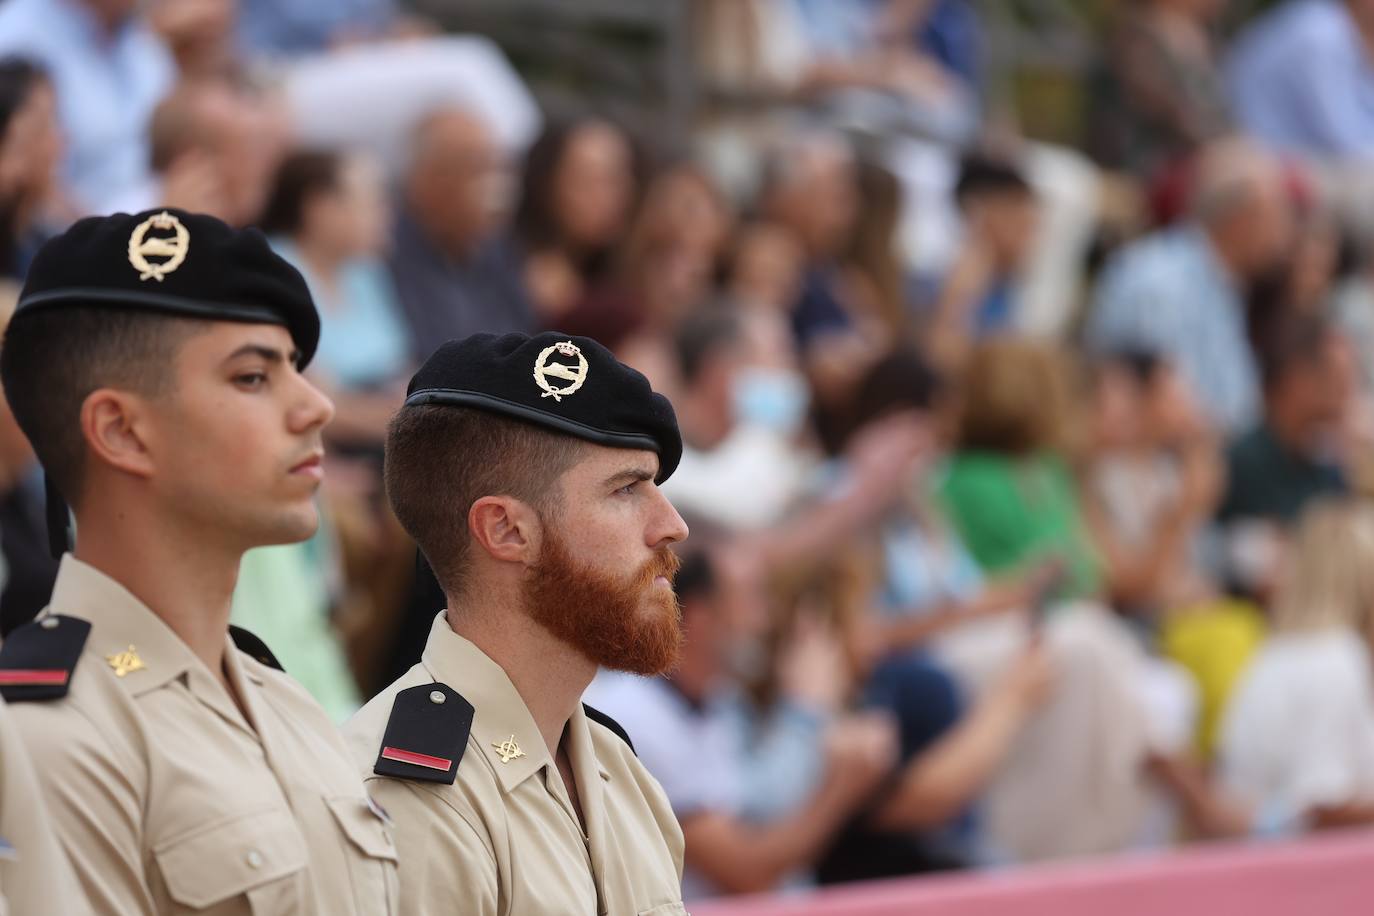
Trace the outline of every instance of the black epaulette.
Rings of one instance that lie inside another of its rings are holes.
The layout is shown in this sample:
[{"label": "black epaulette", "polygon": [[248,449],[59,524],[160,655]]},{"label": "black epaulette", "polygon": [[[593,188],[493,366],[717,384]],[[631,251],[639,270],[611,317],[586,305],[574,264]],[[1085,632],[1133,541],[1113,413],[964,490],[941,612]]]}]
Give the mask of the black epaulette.
[{"label": "black epaulette", "polygon": [[396,695],[374,768],[376,774],[407,779],[453,784],[459,764],[465,751],[474,716],[474,707],[453,689],[440,682],[404,689]]},{"label": "black epaulette", "polygon": [[279,671],[284,671],[284,669],[264,641],[251,632],[238,626],[230,625],[229,634],[237,649],[243,652],[262,664]]},{"label": "black epaulette", "polygon": [[626,730],[618,722],[608,715],[584,703],[583,707],[586,717],[602,725],[614,733],[625,742],[633,754],[638,755]]},{"label": "black epaulette", "polygon": [[12,631],[0,647],[0,695],[8,702],[15,702],[57,699],[65,696],[91,629],[90,622],[78,618],[53,614],[30,622]]}]

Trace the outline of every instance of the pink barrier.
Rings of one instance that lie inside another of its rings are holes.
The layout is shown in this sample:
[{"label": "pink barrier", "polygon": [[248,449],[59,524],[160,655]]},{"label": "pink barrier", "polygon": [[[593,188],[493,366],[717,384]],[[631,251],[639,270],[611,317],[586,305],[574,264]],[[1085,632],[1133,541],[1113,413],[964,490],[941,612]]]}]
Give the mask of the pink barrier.
[{"label": "pink barrier", "polygon": [[693,916],[954,916],[1254,916],[1339,916],[1374,913],[1374,831],[1353,831],[1283,844],[1211,846],[1184,851],[947,877],[910,879],[861,885],[797,896],[742,898],[697,903],[689,907]]}]

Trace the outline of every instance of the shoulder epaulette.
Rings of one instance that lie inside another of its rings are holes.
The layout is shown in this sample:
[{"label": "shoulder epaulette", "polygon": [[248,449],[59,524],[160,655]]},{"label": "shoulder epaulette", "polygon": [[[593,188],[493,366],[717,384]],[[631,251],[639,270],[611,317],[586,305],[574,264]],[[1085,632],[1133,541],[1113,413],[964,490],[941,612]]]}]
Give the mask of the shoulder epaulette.
[{"label": "shoulder epaulette", "polygon": [[8,702],[15,702],[57,699],[65,696],[91,629],[89,621],[53,613],[13,630],[0,647],[0,695]]},{"label": "shoulder epaulette", "polygon": [[614,719],[608,715],[584,703],[583,708],[586,716],[610,730],[625,742],[633,754],[638,755],[626,730]]},{"label": "shoulder epaulette", "polygon": [[264,641],[250,631],[234,625],[230,625],[229,632],[232,640],[238,650],[243,652],[265,666],[281,671],[284,669]]},{"label": "shoulder epaulette", "polygon": [[441,683],[436,682],[402,690],[396,695],[374,768],[374,773],[398,778],[451,784],[455,781],[458,767],[466,747],[474,716],[474,707],[453,689]]}]

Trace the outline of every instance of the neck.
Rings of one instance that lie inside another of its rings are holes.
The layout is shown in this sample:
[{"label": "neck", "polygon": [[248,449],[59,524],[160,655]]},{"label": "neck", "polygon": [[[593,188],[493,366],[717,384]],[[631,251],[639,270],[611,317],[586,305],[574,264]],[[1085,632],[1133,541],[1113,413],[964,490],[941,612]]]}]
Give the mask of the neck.
[{"label": "neck", "polygon": [[181,520],[155,517],[142,508],[147,502],[131,500],[117,507],[107,500],[101,506],[88,506],[78,517],[78,542],[73,555],[119,582],[154,613],[193,651],[216,677],[223,679],[223,654],[233,595],[243,551],[206,537],[204,531],[192,530]]},{"label": "neck", "polygon": [[504,670],[533,717],[552,758],[556,758],[564,729],[596,672],[596,665],[533,621],[514,597],[504,600],[493,594],[476,600],[469,598],[449,599],[447,620],[454,632],[470,641]]},{"label": "neck", "polygon": [[337,286],[338,273],[347,259],[328,247],[306,238],[298,238],[294,241],[302,259],[314,278],[328,291],[333,291]]}]

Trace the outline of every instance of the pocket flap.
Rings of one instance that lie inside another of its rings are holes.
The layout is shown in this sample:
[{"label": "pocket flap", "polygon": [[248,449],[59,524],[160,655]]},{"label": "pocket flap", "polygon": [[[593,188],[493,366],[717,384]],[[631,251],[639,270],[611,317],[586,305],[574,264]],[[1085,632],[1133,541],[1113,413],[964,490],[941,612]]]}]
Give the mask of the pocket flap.
[{"label": "pocket flap", "polygon": [[297,826],[287,809],[273,809],[228,818],[175,838],[153,850],[170,896],[177,902],[195,908],[202,908],[247,892],[256,887],[278,880],[304,868],[307,862],[304,843]]},{"label": "pocket flap", "polygon": [[367,856],[395,861],[397,854],[392,836],[380,815],[375,812],[363,796],[336,796],[327,799],[327,803],[343,832],[358,849]]}]

